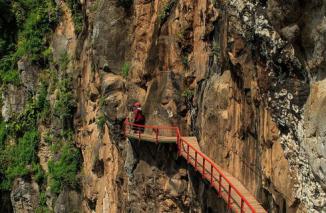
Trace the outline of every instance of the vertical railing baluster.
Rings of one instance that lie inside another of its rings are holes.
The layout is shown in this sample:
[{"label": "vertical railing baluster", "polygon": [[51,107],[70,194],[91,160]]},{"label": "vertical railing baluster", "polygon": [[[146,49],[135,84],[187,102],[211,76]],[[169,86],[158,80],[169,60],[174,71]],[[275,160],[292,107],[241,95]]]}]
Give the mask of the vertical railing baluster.
[{"label": "vertical railing baluster", "polygon": [[231,205],[231,186],[229,183],[228,197],[228,209],[230,209]]},{"label": "vertical railing baluster", "polygon": [[205,176],[205,158],[203,158],[203,172],[202,173],[204,178]]},{"label": "vertical railing baluster", "polygon": [[198,159],[197,161],[197,155],[198,155],[196,150],[195,155],[195,169],[197,172],[197,163]]},{"label": "vertical railing baluster", "polygon": [[240,213],[244,213],[244,201],[241,197],[241,202]]},{"label": "vertical railing baluster", "polygon": [[179,148],[178,153],[179,151],[179,156],[183,155],[182,154],[182,142],[180,134],[179,137]]},{"label": "vertical railing baluster", "polygon": [[211,181],[211,186],[213,186],[213,164],[211,164],[211,180],[210,183]]},{"label": "vertical railing baluster", "polygon": [[218,189],[219,196],[222,196],[221,192],[222,186],[222,176],[220,173],[219,178],[219,191]]},{"label": "vertical railing baluster", "polygon": [[189,149],[189,145],[187,143],[187,161],[189,164],[189,156],[190,154]]},{"label": "vertical railing baluster", "polygon": [[159,129],[158,127],[156,130],[156,143],[158,143]]}]

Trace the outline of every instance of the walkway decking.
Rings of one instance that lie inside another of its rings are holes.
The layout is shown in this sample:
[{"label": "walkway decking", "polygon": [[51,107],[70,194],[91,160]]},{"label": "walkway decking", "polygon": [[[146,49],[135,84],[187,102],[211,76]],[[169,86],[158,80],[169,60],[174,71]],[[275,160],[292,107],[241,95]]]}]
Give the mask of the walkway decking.
[{"label": "walkway decking", "polygon": [[[148,126],[142,126],[133,124],[126,121],[125,125],[126,125],[125,133],[128,138],[155,143],[176,143],[178,146],[178,154],[186,159],[188,163],[192,165],[197,171],[201,173],[203,178],[207,179],[210,183],[212,187],[216,189],[218,194],[226,201],[228,208],[232,209],[235,212],[248,212],[267,213],[264,209],[250,192],[243,186],[239,180],[235,178],[221,167],[213,162],[208,156],[201,152],[196,137],[181,137],[178,128],[172,127]],[[133,129],[139,127],[146,129],[144,133],[134,133]]]}]

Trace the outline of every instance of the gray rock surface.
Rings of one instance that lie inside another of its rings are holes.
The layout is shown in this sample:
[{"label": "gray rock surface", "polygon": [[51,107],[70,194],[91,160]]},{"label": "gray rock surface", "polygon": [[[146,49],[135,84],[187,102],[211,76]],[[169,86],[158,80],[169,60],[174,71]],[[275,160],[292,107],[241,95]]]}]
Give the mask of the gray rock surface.
[{"label": "gray rock surface", "polygon": [[69,189],[64,189],[59,195],[55,203],[54,212],[57,213],[69,213],[80,212],[81,208],[82,195],[79,193],[75,191],[67,190]]},{"label": "gray rock surface", "polygon": [[10,195],[13,208],[15,213],[34,213],[36,208],[38,207],[39,191],[39,186],[34,181],[30,182],[20,178],[19,178],[15,180],[12,188],[11,195]]}]

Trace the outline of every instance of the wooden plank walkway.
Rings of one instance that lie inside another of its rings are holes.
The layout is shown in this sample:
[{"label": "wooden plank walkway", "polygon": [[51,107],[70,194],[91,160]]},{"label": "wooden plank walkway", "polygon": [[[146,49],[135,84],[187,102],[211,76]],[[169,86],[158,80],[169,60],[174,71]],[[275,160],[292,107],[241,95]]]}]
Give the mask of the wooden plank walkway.
[{"label": "wooden plank walkway", "polygon": [[168,136],[158,136],[158,140],[155,135],[147,134],[140,134],[140,135],[136,133],[130,132],[128,134],[127,132],[127,137],[132,139],[137,140],[145,141],[155,143],[159,142],[160,143],[176,143],[177,140],[176,137]]},{"label": "wooden plank walkway", "polygon": [[[189,156],[188,153],[188,144],[197,149],[200,151],[200,147],[199,147],[197,139],[194,137],[189,138],[182,138],[189,144],[182,143],[182,147],[181,154],[193,167],[203,175],[203,178],[207,179],[216,190],[219,191],[219,178],[220,178],[219,174],[213,172],[213,178],[211,177],[212,167],[210,163],[206,162],[204,167],[204,161],[202,156],[197,153],[197,155],[195,149],[189,148]],[[242,184],[239,180],[235,178],[229,173],[216,164],[214,164],[225,176],[232,184],[247,200],[256,211],[258,213],[267,213],[264,209],[258,202],[255,197],[251,195],[251,194]],[[231,190],[231,200],[236,201],[231,204],[230,208],[232,208],[236,212],[240,212],[241,208],[241,198],[236,192]],[[229,185],[226,181],[222,181],[221,186],[221,195],[224,199],[224,200],[228,201],[228,195]],[[243,209],[245,213],[246,212],[252,212],[247,205],[244,205]],[[208,159],[210,158],[205,155]]]},{"label": "wooden plank walkway", "polygon": [[[196,137],[183,137],[178,141],[176,136],[163,136],[155,133],[155,131],[151,132],[151,131],[156,129],[152,127],[147,129],[144,133],[135,133],[132,131],[127,131],[126,136],[131,139],[150,142],[153,143],[177,143],[179,150],[179,155],[183,156],[187,161],[190,164],[199,172],[202,174],[203,178],[207,179],[210,183],[212,187],[216,189],[218,194],[225,200],[229,208],[231,208],[235,212],[244,212],[248,212],[267,213],[264,209],[256,199],[242,184],[239,180],[235,178],[221,167],[213,162],[210,158],[200,151],[200,148]],[[251,205],[252,209],[248,206]],[[243,200],[245,199],[247,203]]]}]

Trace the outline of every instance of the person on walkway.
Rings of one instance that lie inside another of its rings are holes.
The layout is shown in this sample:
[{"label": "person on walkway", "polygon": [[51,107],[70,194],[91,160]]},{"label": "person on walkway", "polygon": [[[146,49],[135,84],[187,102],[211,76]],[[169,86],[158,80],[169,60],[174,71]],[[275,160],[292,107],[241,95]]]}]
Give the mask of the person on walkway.
[{"label": "person on walkway", "polygon": [[[134,106],[134,111],[133,109],[134,117],[134,124],[143,125],[145,125],[145,117],[142,112],[141,105],[139,102],[135,102],[133,106]],[[138,133],[140,131],[142,133],[144,132],[144,128],[142,127],[134,127],[133,130]]]}]

